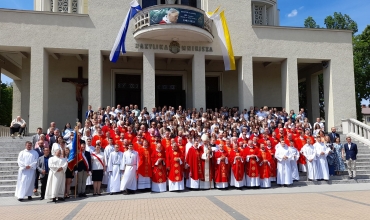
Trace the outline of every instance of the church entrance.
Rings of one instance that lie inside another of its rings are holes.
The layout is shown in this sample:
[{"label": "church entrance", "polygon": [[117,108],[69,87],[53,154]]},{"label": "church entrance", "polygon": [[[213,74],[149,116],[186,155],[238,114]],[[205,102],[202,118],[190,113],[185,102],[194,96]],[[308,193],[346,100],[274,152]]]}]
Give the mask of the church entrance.
[{"label": "church entrance", "polygon": [[116,84],[115,86],[116,90],[115,92],[116,94],[115,99],[116,105],[119,104],[122,106],[128,106],[131,104],[138,105],[139,109],[141,108],[141,77],[142,76],[138,75],[116,74],[116,81],[115,79]]},{"label": "church entrance", "polygon": [[219,78],[220,77],[216,76],[208,77],[206,77],[206,109],[213,109],[217,108],[219,109],[222,105],[222,91],[219,91],[220,86],[219,83]]},{"label": "church entrance", "polygon": [[165,104],[168,108],[168,106],[173,106],[176,110],[180,104],[183,108],[186,108],[186,93],[184,89],[183,91],[182,76],[162,76],[158,75],[155,77],[156,95],[156,106],[161,106],[162,108]]}]

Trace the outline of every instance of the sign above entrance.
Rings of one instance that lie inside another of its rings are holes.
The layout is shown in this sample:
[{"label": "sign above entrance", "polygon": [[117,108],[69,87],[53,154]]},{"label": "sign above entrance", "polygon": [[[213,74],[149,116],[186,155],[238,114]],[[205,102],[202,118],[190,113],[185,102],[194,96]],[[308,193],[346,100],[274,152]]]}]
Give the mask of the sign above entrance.
[{"label": "sign above entrance", "polygon": [[178,23],[191,25],[196,26],[202,28],[204,27],[204,14],[201,13],[193,10],[184,9],[180,8],[160,8],[162,9],[151,10],[149,13],[150,21],[150,25],[159,24],[163,25],[164,24],[174,24]]},{"label": "sign above entrance", "polygon": [[139,43],[135,44],[135,48],[139,49],[150,50],[167,50],[173,53],[177,53],[183,51],[202,52],[206,52],[211,53],[213,52],[213,48],[212,47],[204,46],[192,46],[180,45],[178,42],[174,43],[174,41],[169,44],[170,45],[164,44],[147,44]]}]

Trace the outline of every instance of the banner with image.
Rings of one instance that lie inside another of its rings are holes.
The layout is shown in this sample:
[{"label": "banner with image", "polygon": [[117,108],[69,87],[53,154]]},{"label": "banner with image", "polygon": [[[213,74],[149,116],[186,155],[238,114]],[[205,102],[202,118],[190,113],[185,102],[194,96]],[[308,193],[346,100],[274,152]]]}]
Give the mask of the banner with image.
[{"label": "banner with image", "polygon": [[177,8],[160,8],[162,9],[151,10],[149,13],[150,21],[150,25],[161,24],[173,24],[178,23],[191,25],[196,26],[202,28],[204,27],[204,14],[197,11],[185,9]]}]

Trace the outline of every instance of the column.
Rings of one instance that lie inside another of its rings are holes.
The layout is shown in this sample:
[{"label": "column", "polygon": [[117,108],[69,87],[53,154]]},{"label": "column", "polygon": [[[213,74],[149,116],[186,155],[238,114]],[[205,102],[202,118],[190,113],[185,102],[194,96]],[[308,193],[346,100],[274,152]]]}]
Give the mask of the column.
[{"label": "column", "polygon": [[44,11],[50,12],[51,10],[50,0],[43,0],[42,2],[42,6],[41,10]]},{"label": "column", "polygon": [[30,133],[34,133],[37,129],[37,127],[42,127],[46,132],[48,124],[48,107],[49,71],[49,54],[41,47],[32,47],[31,50],[30,78],[30,97],[29,118],[28,129]]},{"label": "column", "polygon": [[155,55],[156,54],[151,51],[145,51],[143,54],[143,64],[142,85],[142,96],[143,100],[141,108],[146,107],[148,108],[146,109],[150,109],[156,106],[155,99]]},{"label": "column", "polygon": [[253,61],[251,56],[243,56],[238,62],[238,68],[237,66],[238,76],[238,89],[239,109],[241,110],[245,108],[248,109],[253,106],[254,106],[253,75]]},{"label": "column", "polygon": [[206,100],[205,79],[205,58],[204,54],[197,53],[193,55],[192,68],[192,98],[193,108],[197,108],[198,111],[201,108],[205,109],[206,107]]},{"label": "column", "polygon": [[58,5],[58,0],[53,0],[53,12],[59,12]]},{"label": "column", "polygon": [[333,92],[332,75],[331,66],[329,61],[328,64],[326,68],[324,67],[323,71],[323,75],[324,95],[325,115],[325,127],[326,131],[327,131],[331,130],[329,129],[334,126],[334,117],[333,98]]},{"label": "column", "polygon": [[95,110],[99,108],[99,107],[103,107],[102,99],[103,93],[103,85],[102,87],[103,76],[102,72],[103,67],[101,51],[99,50],[89,50],[88,59],[88,103],[84,102],[82,106],[87,106],[88,104],[92,105],[93,110]]},{"label": "column", "polygon": [[72,0],[68,0],[68,13],[72,13]]},{"label": "column", "polygon": [[285,108],[288,114],[290,110],[294,110],[295,114],[299,112],[299,102],[298,81],[298,75],[297,60],[294,58],[288,58],[281,63],[281,72],[282,94],[282,107]]},{"label": "column", "polygon": [[320,117],[319,95],[319,91],[318,74],[307,74],[306,79],[306,87],[307,105],[308,117],[311,124],[315,122],[316,118]]},{"label": "column", "polygon": [[21,110],[22,104],[21,106],[22,100],[22,81],[20,80],[14,80],[12,85],[13,89],[13,94],[12,111],[12,119],[16,118],[17,116],[21,116],[22,118],[26,120],[27,119],[23,118],[25,116],[22,116]]}]

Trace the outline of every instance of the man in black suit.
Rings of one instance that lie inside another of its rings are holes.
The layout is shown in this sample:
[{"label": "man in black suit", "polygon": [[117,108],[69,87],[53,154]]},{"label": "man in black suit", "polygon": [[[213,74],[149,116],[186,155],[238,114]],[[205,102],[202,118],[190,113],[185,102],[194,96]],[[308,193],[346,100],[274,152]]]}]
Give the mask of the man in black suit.
[{"label": "man in black suit", "polygon": [[[91,168],[92,170],[91,161],[91,156],[89,152],[87,151],[85,151],[85,142],[81,141],[81,147],[79,152],[78,153],[78,163],[75,169],[75,173],[77,173],[78,183],[78,193],[79,197],[86,197],[86,192],[85,194],[86,187],[86,183],[87,177],[91,175]],[[82,155],[80,153],[81,151]],[[79,157],[82,156],[81,158]]]},{"label": "man in black suit", "polygon": [[331,143],[334,143],[336,139],[337,138],[341,136],[337,133],[336,132],[336,128],[334,127],[331,128],[331,133],[329,135]]},{"label": "man in black suit", "polygon": [[88,117],[92,116],[94,111],[92,110],[92,106],[90,105],[88,105],[88,109],[85,114],[85,119],[90,118]]},{"label": "man in black suit", "polygon": [[[349,178],[353,178],[356,179],[356,157],[358,152],[357,145],[353,143],[351,143],[351,137],[348,137],[346,138],[347,142],[348,143],[344,144],[344,149],[346,156],[345,160],[346,158],[347,167],[349,175]],[[342,152],[343,158],[344,160],[344,152]]]}]

